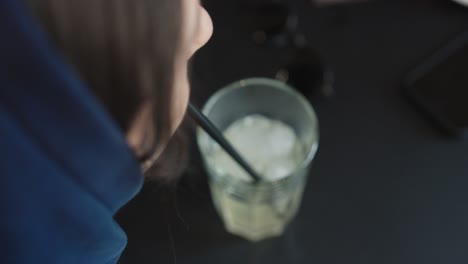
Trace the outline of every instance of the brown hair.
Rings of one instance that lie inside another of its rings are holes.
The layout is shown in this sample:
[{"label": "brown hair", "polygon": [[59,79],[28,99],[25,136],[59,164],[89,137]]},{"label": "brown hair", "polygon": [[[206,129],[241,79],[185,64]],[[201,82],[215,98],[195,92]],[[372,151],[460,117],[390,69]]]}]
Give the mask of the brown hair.
[{"label": "brown hair", "polygon": [[[37,17],[53,43],[83,80],[95,94],[123,131],[128,131],[143,102],[149,102],[152,108],[152,127],[151,132],[154,136],[153,142],[166,142],[170,136],[172,91],[174,76],[175,58],[181,39],[182,21],[182,0],[27,0],[33,12]],[[164,156],[175,156],[170,154],[171,150],[166,150]],[[177,149],[171,142],[170,149]],[[172,141],[180,141],[180,137]]]},{"label": "brown hair", "polygon": [[175,56],[178,51],[181,35],[182,0],[27,0],[54,44],[58,48],[84,81],[101,101],[103,105],[124,132],[128,131],[137,113],[144,102],[148,101],[152,107],[154,132],[157,142],[166,142],[170,135],[170,110],[171,106]]}]

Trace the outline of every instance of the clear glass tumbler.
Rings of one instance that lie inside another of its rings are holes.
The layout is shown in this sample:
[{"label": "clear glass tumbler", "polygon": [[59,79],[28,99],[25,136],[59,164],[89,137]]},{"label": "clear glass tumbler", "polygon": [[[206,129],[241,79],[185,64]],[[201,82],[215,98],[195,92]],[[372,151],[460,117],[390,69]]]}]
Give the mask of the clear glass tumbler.
[{"label": "clear glass tumbler", "polygon": [[280,120],[294,129],[305,151],[303,162],[288,176],[276,181],[262,181],[258,183],[249,182],[217,170],[212,157],[216,143],[200,128],[197,133],[197,140],[209,177],[209,181],[213,202],[228,231],[252,241],[257,241],[267,238],[281,235],[289,222],[294,218],[300,205],[310,165],[318,148],[319,137],[318,120],[312,107],[306,99],[298,92],[284,83],[279,81],[263,78],[253,78],[236,82],[222,89],[212,96],[203,108],[203,112],[219,129],[224,130],[235,121],[251,114],[259,114],[271,119]]}]

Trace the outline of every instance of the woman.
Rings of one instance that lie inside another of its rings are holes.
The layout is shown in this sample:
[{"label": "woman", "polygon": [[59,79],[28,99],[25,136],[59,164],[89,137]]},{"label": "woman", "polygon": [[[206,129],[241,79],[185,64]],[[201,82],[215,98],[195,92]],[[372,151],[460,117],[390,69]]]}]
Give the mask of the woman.
[{"label": "woman", "polygon": [[187,70],[189,58],[208,41],[212,32],[212,24],[209,16],[197,0],[2,0],[0,6],[0,139],[0,263],[87,263],[116,263],[126,243],[126,236],[113,219],[113,215],[139,191],[142,185],[142,171],[148,168],[159,156],[183,118],[189,97]]}]

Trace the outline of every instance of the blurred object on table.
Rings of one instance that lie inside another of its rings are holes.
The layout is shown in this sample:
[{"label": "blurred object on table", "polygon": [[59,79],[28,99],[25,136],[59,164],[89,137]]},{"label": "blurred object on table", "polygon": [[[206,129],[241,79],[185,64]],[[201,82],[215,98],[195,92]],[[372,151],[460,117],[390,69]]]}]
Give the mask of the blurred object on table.
[{"label": "blurred object on table", "polygon": [[468,6],[468,0],[451,0],[466,7]]},{"label": "blurred object on table", "polygon": [[275,2],[258,5],[253,8],[253,12],[255,15],[255,31],[253,34],[253,38],[254,42],[260,45],[272,43],[275,46],[280,47],[284,47],[288,46],[292,38],[293,33],[297,31],[298,21],[298,16],[292,9],[291,5],[287,3]]},{"label": "blurred object on table", "polygon": [[325,6],[341,4],[348,4],[364,2],[368,1],[370,0],[310,0],[310,2],[317,6]]},{"label": "blurred object on table", "polygon": [[308,46],[301,47],[295,47],[284,67],[279,69],[276,75],[276,79],[286,82],[297,89],[309,99],[315,102],[318,100],[326,99],[331,97],[335,94],[334,85],[334,73],[328,66],[316,51],[316,50]]},{"label": "blurred object on table", "polygon": [[254,16],[253,25],[254,23],[253,41],[258,45],[268,46],[279,49],[289,56],[282,66],[278,68],[275,78],[285,82],[298,89],[311,100],[328,98],[334,95],[334,75],[331,69],[329,69],[314,47],[310,45],[305,35],[300,28],[300,23],[297,2],[293,1],[271,1],[261,3],[251,6],[252,13]]}]

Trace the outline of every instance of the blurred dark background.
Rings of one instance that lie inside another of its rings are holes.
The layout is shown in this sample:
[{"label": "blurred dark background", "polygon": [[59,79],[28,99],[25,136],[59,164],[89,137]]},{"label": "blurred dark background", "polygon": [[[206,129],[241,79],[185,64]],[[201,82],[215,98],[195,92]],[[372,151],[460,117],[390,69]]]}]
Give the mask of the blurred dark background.
[{"label": "blurred dark background", "polygon": [[[297,85],[313,104],[320,119],[321,145],[312,169],[300,213],[282,237],[253,244],[226,233],[211,203],[206,176],[193,141],[190,167],[177,186],[167,187],[152,183],[146,184],[141,194],[118,214],[117,219],[128,234],[129,243],[120,263],[312,263],[383,264],[426,263],[468,263],[468,141],[450,139],[442,135],[408,103],[401,93],[401,83],[406,74],[431,53],[468,28],[468,10],[448,0],[416,0],[364,1],[346,4],[318,6],[305,0],[289,1],[298,19],[294,30],[313,52],[316,59],[313,69],[302,75],[320,79],[314,69],[325,69],[330,72],[325,85],[333,84],[333,91],[322,92],[324,81]],[[284,39],[255,34],[259,26],[251,7],[268,0],[206,0],[204,4],[213,17],[215,32],[212,40],[194,59],[192,99],[201,106],[213,92],[230,83],[243,78],[258,76],[273,77],[291,61],[295,51]]]}]

